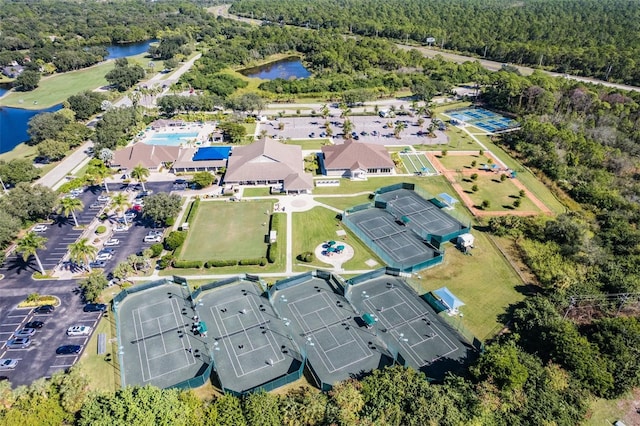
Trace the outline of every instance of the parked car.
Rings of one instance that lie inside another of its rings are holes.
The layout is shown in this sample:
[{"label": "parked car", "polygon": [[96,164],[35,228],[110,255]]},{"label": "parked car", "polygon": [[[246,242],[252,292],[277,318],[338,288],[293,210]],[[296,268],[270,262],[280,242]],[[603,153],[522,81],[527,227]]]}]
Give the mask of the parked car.
[{"label": "parked car", "polygon": [[132,206],[130,211],[136,212],[137,213],[141,212],[143,207],[142,205],[137,205],[137,204]]},{"label": "parked car", "polygon": [[129,227],[123,224],[118,224],[120,225],[116,225],[113,229],[114,232],[125,232],[129,230]]},{"label": "parked car", "polygon": [[147,233],[147,236],[163,236],[164,231],[162,230],[152,230]]},{"label": "parked car", "polygon": [[107,261],[109,260],[114,256],[110,253],[101,253],[97,255],[95,260],[98,261]]},{"label": "parked car", "polygon": [[133,212],[128,212],[124,215],[128,222],[135,220],[134,219],[137,217],[137,213]]},{"label": "parked car", "polygon": [[14,359],[0,359],[0,370],[11,370],[15,368],[18,362],[18,360]]},{"label": "parked car", "polygon": [[56,354],[61,355],[78,354],[82,351],[82,346],[78,345],[65,345],[58,347],[56,350]]},{"label": "parked car", "polygon": [[107,264],[107,262],[103,260],[97,260],[92,262],[88,265],[92,268],[105,268]]},{"label": "parked car", "polygon": [[146,236],[145,236],[143,241],[149,243],[157,243],[162,242],[162,238],[164,238],[160,235],[148,235]]},{"label": "parked car", "polygon": [[93,327],[82,325],[75,325],[77,326],[72,326],[67,329],[66,334],[69,336],[86,336],[91,334],[92,328]]},{"label": "parked car", "polygon": [[23,328],[13,333],[14,337],[29,337],[33,336],[36,332],[36,329],[32,328]]},{"label": "parked car", "polygon": [[8,349],[24,349],[29,347],[31,343],[31,341],[30,337],[16,337],[18,338],[13,338],[8,341],[6,345]]},{"label": "parked car", "polygon": [[89,209],[102,209],[105,205],[101,203],[95,202],[97,203],[92,203],[89,207]]},{"label": "parked car", "polygon": [[97,199],[98,202],[103,202],[103,203],[107,202],[111,200],[111,197],[104,195],[103,196],[99,196]]},{"label": "parked car", "polygon": [[47,230],[48,228],[48,226],[44,224],[39,224],[35,226],[34,226],[32,230],[32,231],[37,232],[43,232]]},{"label": "parked car", "polygon": [[108,253],[113,255],[116,251],[115,249],[110,247],[107,247],[102,249],[97,253],[99,254]]},{"label": "parked car", "polygon": [[120,244],[120,240],[115,238],[112,238],[108,240],[104,243],[104,246],[108,247],[111,246],[116,246]]},{"label": "parked car", "polygon": [[93,303],[89,303],[84,306],[83,311],[86,312],[103,312],[105,311],[107,307],[105,304]]},{"label": "parked car", "polygon": [[45,323],[43,321],[39,321],[35,320],[37,321],[32,321],[25,324],[25,328],[28,328],[39,329],[43,327]]},{"label": "parked car", "polygon": [[52,305],[43,305],[38,307],[34,310],[35,315],[36,314],[50,314],[54,312],[55,311],[55,307]]}]

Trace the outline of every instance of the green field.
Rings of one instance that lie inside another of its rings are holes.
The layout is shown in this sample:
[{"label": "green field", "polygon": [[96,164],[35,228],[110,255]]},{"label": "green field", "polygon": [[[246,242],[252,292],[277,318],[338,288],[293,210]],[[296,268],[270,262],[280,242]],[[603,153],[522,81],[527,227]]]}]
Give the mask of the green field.
[{"label": "green field", "polygon": [[[446,169],[451,170],[461,170],[465,169],[470,170],[475,169],[476,172],[481,172],[479,168],[481,164],[487,164],[489,157],[477,155],[453,155],[439,156],[438,159],[443,165]],[[471,163],[472,161],[476,161],[476,165],[475,168],[472,168]]]},{"label": "green field", "polygon": [[288,145],[296,145],[301,146],[302,150],[313,150],[320,151],[321,147],[327,145],[331,145],[330,140],[323,138],[321,139],[305,139],[301,140],[293,139],[284,141]]},{"label": "green field", "polygon": [[316,197],[315,201],[337,208],[343,211],[354,206],[363,204],[368,203],[372,201],[369,196],[369,194],[363,194],[365,195],[348,196],[346,195],[342,197]]},{"label": "green field", "polygon": [[265,257],[267,248],[265,241],[265,236],[268,232],[269,218],[266,214],[267,210],[272,211],[273,201],[221,202],[211,202],[203,201],[199,206],[187,238],[181,250],[180,259],[189,260],[221,260],[225,259],[234,260]]},{"label": "green field", "polygon": [[[540,212],[540,209],[526,196],[521,199],[521,204],[517,209],[513,207],[513,203],[518,197],[520,189],[514,185],[510,178],[500,182],[500,175],[492,172],[484,171],[480,171],[476,182],[466,178],[458,180],[464,191],[469,195],[475,206],[480,206],[483,200],[488,200],[491,206],[486,209],[488,211],[510,211],[514,210]],[[474,193],[471,189],[473,185],[478,185],[478,191]]]},{"label": "green field", "polygon": [[524,296],[515,289],[522,284],[521,280],[491,241],[485,233],[474,231],[475,241],[475,248],[471,250],[472,256],[466,256],[450,244],[445,245],[445,254],[443,264],[417,273],[420,278],[410,279],[414,286],[418,286],[422,293],[435,290],[441,287],[445,286],[467,305],[459,309],[465,315],[461,320],[463,325],[469,329],[477,337],[482,340],[492,337],[501,330],[502,326],[499,316],[505,313],[510,305],[523,300]]},{"label": "green field", "polygon": [[260,197],[269,196],[271,195],[269,187],[245,187],[242,191],[242,196],[243,198],[250,197]]},{"label": "green field", "polygon": [[[332,239],[340,241],[343,240],[335,234],[337,230],[342,229],[347,230],[347,236],[344,241],[353,247],[355,253],[353,258],[341,266],[345,269],[372,269],[364,263],[366,260],[373,259],[379,263],[378,267],[385,264],[363,244],[346,228],[342,226],[341,222],[336,219],[336,213],[330,210],[320,207],[316,207],[308,211],[297,213],[293,213],[293,255],[296,256],[303,252],[309,251],[314,252],[316,247],[323,242]],[[299,265],[303,263],[295,259],[294,264],[294,270],[299,271],[307,271],[310,269]],[[329,265],[316,259],[313,263],[303,265],[311,265],[321,267],[332,267]]]}]

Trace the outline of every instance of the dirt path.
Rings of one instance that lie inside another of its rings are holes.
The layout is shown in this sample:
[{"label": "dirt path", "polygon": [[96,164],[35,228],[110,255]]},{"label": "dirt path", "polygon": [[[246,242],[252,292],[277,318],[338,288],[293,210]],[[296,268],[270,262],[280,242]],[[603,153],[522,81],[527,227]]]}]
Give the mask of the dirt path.
[{"label": "dirt path", "polygon": [[[445,176],[461,199],[474,216],[479,217],[501,216],[506,214],[518,216],[530,216],[542,213],[551,215],[552,211],[536,197],[530,193],[524,185],[516,179],[510,180],[517,188],[525,191],[527,196],[541,211],[487,211],[477,208],[469,196],[457,181],[456,176],[459,172],[447,169],[444,166],[439,160],[438,156],[441,152],[434,151],[424,152],[429,160],[438,171]],[[498,159],[489,151],[485,151],[484,155],[491,157],[496,164],[502,164],[502,162]],[[454,151],[446,154],[456,156],[468,155],[471,153],[466,151],[458,152]],[[470,175],[474,173],[474,170],[464,170],[460,172],[465,175]]]}]

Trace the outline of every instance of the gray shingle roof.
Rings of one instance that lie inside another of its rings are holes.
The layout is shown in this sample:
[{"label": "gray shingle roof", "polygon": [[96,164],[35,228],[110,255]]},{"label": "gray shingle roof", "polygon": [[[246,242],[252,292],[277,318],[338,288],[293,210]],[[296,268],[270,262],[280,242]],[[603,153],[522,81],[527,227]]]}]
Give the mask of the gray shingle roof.
[{"label": "gray shingle roof", "polygon": [[394,168],[394,164],[388,152],[383,146],[353,141],[346,141],[342,144],[338,145],[326,145],[321,148],[324,158],[324,164],[326,169],[334,170],[339,169],[352,170],[355,168],[360,168],[365,169],[374,168],[378,169],[383,168]]}]

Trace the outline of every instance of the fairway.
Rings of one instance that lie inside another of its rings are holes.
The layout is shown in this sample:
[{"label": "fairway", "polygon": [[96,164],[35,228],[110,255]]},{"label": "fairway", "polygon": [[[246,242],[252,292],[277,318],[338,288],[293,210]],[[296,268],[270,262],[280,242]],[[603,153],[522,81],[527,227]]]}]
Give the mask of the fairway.
[{"label": "fairway", "polygon": [[186,260],[236,260],[265,257],[267,248],[265,237],[269,229],[269,217],[266,212],[272,213],[273,203],[268,201],[226,202],[206,201],[200,203],[196,215],[181,252],[180,258]]}]

